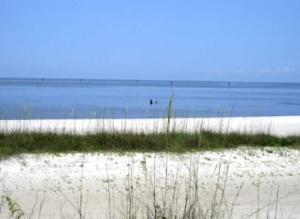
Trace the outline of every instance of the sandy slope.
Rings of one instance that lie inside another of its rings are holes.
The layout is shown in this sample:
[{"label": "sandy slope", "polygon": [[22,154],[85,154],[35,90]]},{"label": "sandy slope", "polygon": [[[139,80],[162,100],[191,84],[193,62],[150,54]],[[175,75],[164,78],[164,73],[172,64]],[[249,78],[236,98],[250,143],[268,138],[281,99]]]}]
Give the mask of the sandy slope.
[{"label": "sandy slope", "polygon": [[[166,126],[166,119],[77,119],[75,120],[65,119],[59,120],[0,120],[0,130],[5,132],[20,131],[27,131],[60,132],[75,133],[79,134],[91,132],[92,133],[105,130],[106,131],[116,131],[139,132],[160,132],[165,130]],[[228,131],[235,131],[252,133],[255,132],[266,132],[277,135],[283,136],[296,134],[300,135],[300,116],[275,116],[273,117],[249,117],[205,118],[177,118],[171,120],[171,128],[176,130],[189,131],[187,132],[199,131],[201,128],[211,130],[227,132]]]},{"label": "sandy slope", "polygon": [[[192,189],[196,178],[199,186],[199,199],[203,208],[211,207],[217,183],[219,187],[217,198],[221,198],[221,188],[225,188],[222,207],[222,219],[229,215],[233,206],[233,218],[257,218],[256,210],[262,208],[258,215],[265,219],[267,214],[274,219],[277,205],[277,218],[300,218],[300,151],[292,149],[272,149],[268,148],[260,149],[239,148],[222,152],[202,152],[191,154],[174,155],[168,154],[144,154],[138,153],[122,155],[112,154],[94,154],[36,155],[25,155],[0,161],[0,178],[2,186],[0,190],[1,194],[8,194],[19,203],[28,215],[33,208],[33,218],[37,218],[40,212],[41,218],[79,218],[76,210],[80,204],[80,196],[82,192],[82,208],[86,218],[107,218],[111,215],[119,218],[121,213],[125,213],[129,202],[128,195],[130,191],[133,196],[131,203],[134,209],[139,209],[138,215],[142,214],[146,205],[152,206],[154,183],[157,194],[157,203],[162,206],[161,198],[165,195],[164,188],[167,184],[167,203],[171,203],[173,194],[176,194],[175,201],[172,205],[166,205],[179,215],[183,208],[183,200],[191,187]],[[0,214],[0,218],[7,218],[7,209],[4,205]],[[236,202],[232,205],[235,198],[239,194]],[[177,185],[175,191],[173,185]]]}]

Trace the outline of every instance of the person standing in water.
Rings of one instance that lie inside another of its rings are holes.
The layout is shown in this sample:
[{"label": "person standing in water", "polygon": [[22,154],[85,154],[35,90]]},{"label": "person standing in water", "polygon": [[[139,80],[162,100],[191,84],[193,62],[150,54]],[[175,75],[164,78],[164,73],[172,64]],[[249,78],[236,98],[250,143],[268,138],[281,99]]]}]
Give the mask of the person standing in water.
[{"label": "person standing in water", "polygon": [[153,104],[153,100],[151,98],[150,100],[150,105],[152,105]]}]

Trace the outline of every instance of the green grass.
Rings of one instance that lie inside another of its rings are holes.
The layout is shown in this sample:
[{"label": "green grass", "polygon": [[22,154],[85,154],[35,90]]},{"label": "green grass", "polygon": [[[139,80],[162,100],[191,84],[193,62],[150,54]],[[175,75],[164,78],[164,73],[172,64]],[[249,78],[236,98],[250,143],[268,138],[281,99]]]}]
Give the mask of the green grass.
[{"label": "green grass", "polygon": [[103,151],[118,152],[146,152],[165,151],[178,153],[192,151],[210,150],[226,148],[234,148],[240,146],[245,146],[262,147],[266,146],[295,147],[300,147],[300,136],[278,137],[266,134],[244,134],[234,133],[224,134],[207,131],[203,131],[199,133],[181,133],[171,132],[166,135],[166,133],[154,134],[120,133],[106,133],[104,132],[96,134],[79,135],[46,133],[20,133],[0,134],[0,157],[24,153],[53,153],[76,152],[99,152]]}]

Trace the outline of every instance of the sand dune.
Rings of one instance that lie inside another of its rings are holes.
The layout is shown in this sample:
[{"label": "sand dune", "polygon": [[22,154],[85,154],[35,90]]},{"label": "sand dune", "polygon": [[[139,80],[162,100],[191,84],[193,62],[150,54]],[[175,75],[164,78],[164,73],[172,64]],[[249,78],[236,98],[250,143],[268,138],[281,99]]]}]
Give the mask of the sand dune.
[{"label": "sand dune", "polygon": [[[195,186],[194,182],[197,180],[199,200],[203,209],[207,207],[211,209],[216,188],[219,188],[217,196],[219,201],[224,187],[225,189],[220,218],[228,218],[232,208],[234,218],[268,218],[276,218],[299,218],[300,214],[299,204],[300,200],[300,171],[299,150],[274,148],[253,149],[247,148],[238,148],[240,149],[215,152],[206,152],[190,153],[178,155],[161,153],[138,153],[122,155],[108,153],[51,155],[24,155],[0,161],[0,180],[1,184],[0,191],[2,195],[9,194],[22,208],[28,215],[31,211],[35,219],[40,214],[42,218],[79,218],[77,211],[80,205],[80,199],[82,199],[82,211],[87,218],[109,218],[109,214],[118,218],[128,210],[128,206],[131,202],[133,209],[138,211],[137,215],[140,219],[150,205],[150,212],[153,201],[153,188],[156,187],[156,200],[158,205],[163,206],[163,198],[166,193],[168,209],[172,209],[179,215],[183,210],[186,194],[194,194]],[[1,219],[8,216],[7,208],[3,205],[0,214]],[[175,202],[171,202],[175,190]]]}]

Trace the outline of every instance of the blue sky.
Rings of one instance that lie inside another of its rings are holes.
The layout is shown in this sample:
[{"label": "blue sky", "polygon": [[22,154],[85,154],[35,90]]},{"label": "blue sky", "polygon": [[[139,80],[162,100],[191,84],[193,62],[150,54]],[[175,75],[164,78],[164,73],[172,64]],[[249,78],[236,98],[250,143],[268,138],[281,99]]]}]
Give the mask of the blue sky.
[{"label": "blue sky", "polygon": [[106,1],[96,0],[72,0],[68,1],[56,0],[47,1],[35,0],[0,0],[0,77],[49,77],[72,78],[162,79],[179,80],[224,80],[247,81],[295,81],[300,82],[300,0],[243,0],[203,1],[149,0],[145,1],[115,0]]}]

